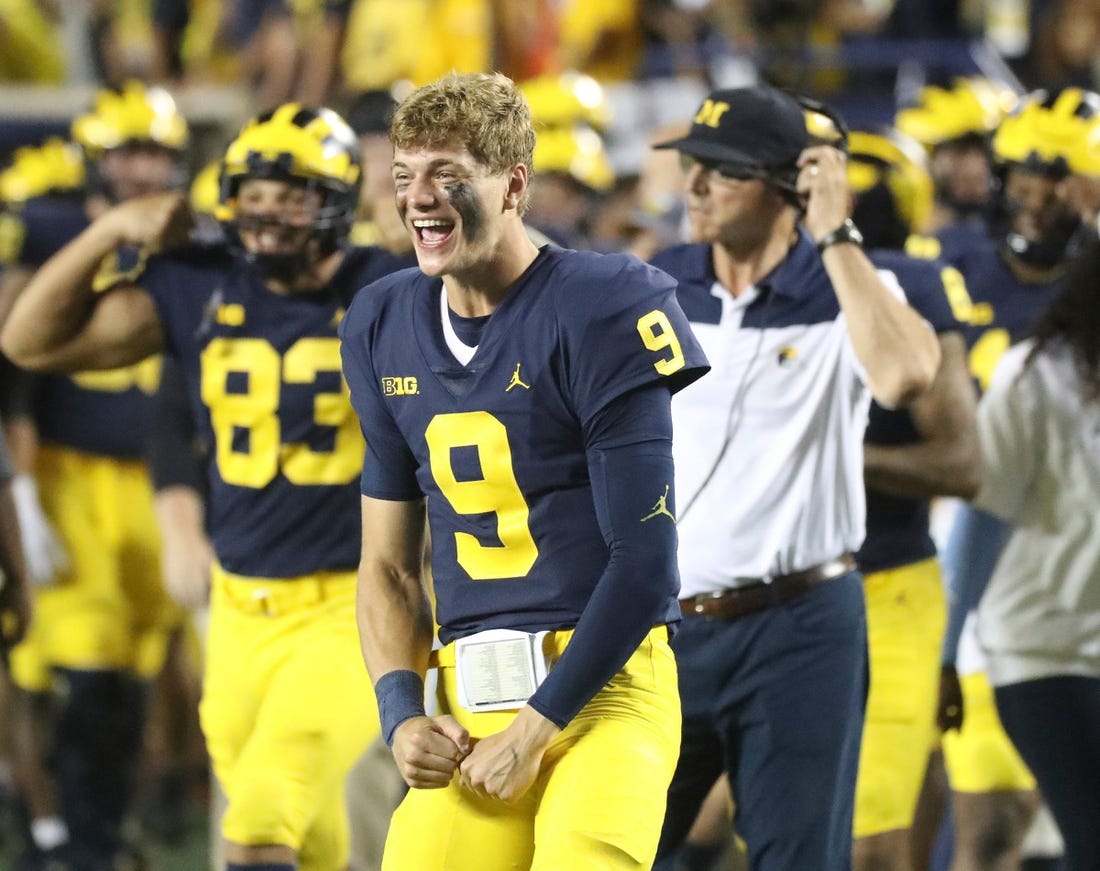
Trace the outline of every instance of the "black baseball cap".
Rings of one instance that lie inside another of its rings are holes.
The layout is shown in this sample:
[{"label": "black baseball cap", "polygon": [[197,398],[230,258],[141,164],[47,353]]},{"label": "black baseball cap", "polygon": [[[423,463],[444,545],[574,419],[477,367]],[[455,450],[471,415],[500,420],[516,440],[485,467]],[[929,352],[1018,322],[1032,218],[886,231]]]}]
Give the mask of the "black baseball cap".
[{"label": "black baseball cap", "polygon": [[706,160],[766,169],[795,166],[800,153],[813,142],[807,128],[804,110],[796,98],[767,84],[750,87],[714,90],[698,109],[688,136],[654,145],[655,149],[672,149]]}]

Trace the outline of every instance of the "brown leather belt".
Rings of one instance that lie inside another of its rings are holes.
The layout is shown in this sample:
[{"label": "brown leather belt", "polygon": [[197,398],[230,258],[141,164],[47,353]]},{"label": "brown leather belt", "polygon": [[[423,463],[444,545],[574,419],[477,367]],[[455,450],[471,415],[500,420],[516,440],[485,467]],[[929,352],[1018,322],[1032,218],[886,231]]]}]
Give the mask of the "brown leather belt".
[{"label": "brown leather belt", "polygon": [[716,620],[731,620],[788,602],[801,596],[820,583],[838,577],[855,569],[857,564],[851,553],[845,553],[838,558],[792,573],[759,580],[740,586],[712,593],[706,593],[679,600],[682,614]]}]

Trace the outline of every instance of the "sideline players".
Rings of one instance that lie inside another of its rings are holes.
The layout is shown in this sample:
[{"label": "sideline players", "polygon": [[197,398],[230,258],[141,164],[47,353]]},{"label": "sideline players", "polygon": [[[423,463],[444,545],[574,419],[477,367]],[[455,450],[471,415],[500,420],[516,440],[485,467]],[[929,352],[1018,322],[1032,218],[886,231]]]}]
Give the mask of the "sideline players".
[{"label": "sideline players", "polygon": [[344,247],[358,195],[360,167],[354,134],[334,112],[286,104],[247,123],[225,152],[217,214],[234,244],[228,249],[186,249],[149,257],[142,270],[98,294],[92,288],[93,265],[123,245],[161,251],[186,242],[194,222],[183,195],[167,194],[131,201],[111,209],[42,268],[17,302],[0,342],[15,361],[35,370],[120,366],[165,348],[180,360],[194,413],[214,450],[209,467],[209,525],[216,558],[201,718],[215,769],[230,801],[223,823],[229,869],[339,871],[348,861],[343,777],[377,729],[369,683],[358,660],[353,607],[358,527],[357,486],[364,448],[340,369],[338,325],[355,290],[392,269],[392,258],[385,251]]},{"label": "sideline players", "polygon": [[[183,617],[166,596],[159,574],[160,539],[152,514],[151,489],[142,459],[152,393],[159,377],[159,359],[149,359],[130,367],[33,379],[25,412],[32,425],[15,427],[12,448],[21,471],[33,471],[44,515],[58,534],[68,560],[54,575],[37,572],[36,615],[25,642],[12,653],[13,679],[20,690],[15,701],[19,718],[36,721],[27,733],[40,743],[52,736],[52,775],[56,780],[61,820],[55,818],[34,758],[45,751],[28,748],[25,764],[31,779],[32,837],[39,852],[61,854],[77,868],[95,868],[130,848],[123,843],[122,822],[133,800],[144,729],[147,682],[162,669],[168,635]],[[93,110],[73,120],[72,137],[83,153],[85,188],[75,192],[76,175],[62,150],[53,149],[45,166],[59,175],[48,194],[27,200],[12,218],[20,227],[3,280],[4,308],[27,283],[35,271],[113,202],[179,186],[183,182],[182,155],[189,138],[188,126],[167,92],[132,82],[98,92]],[[133,252],[90,263],[99,280],[109,279]],[[44,725],[45,713],[53,707],[53,727]]]},{"label": "sideline players", "polygon": [[[1057,194],[1068,174],[1070,157],[1077,152],[1100,113],[1100,97],[1073,87],[1060,92],[1032,94],[999,126],[991,144],[999,181],[998,205],[1004,219],[996,237],[954,256],[952,261],[965,278],[973,304],[966,331],[971,372],[984,390],[1003,352],[1026,336],[1060,290],[1078,216]],[[977,509],[962,505],[957,512],[944,557],[945,570],[955,592],[944,650],[945,704],[961,700],[962,728],[944,735],[943,748],[953,795],[957,851],[976,868],[995,868],[1017,854],[1037,805],[1034,781],[1000,725],[977,639],[963,626],[966,615],[975,605],[1004,540],[1005,525]]]},{"label": "sideline players", "polygon": [[922,232],[936,232],[948,226],[970,224],[979,235],[984,230],[983,218],[993,192],[989,140],[1006,113],[1015,105],[1015,94],[997,83],[980,77],[958,78],[949,87],[929,86],[922,88],[914,105],[905,107],[896,114],[895,125],[899,131],[921,143],[928,150],[935,191],[935,202],[929,225],[918,229]]},{"label": "sideline players", "polygon": [[862,229],[872,263],[896,276],[909,302],[937,332],[941,362],[932,385],[903,410],[872,403],[864,444],[864,479],[867,501],[867,534],[856,557],[864,576],[868,621],[870,681],[857,784],[854,824],[854,868],[902,871],[911,867],[909,837],[933,736],[946,608],[940,566],[929,530],[929,499],[943,495],[969,498],[977,492],[979,460],[975,422],[976,394],[967,368],[965,339],[953,309],[964,315],[970,310],[963,277],[955,269],[902,254],[907,237],[923,227],[932,206],[932,186],[919,145],[895,132],[854,132],[849,137],[848,179],[854,195],[853,218]]}]

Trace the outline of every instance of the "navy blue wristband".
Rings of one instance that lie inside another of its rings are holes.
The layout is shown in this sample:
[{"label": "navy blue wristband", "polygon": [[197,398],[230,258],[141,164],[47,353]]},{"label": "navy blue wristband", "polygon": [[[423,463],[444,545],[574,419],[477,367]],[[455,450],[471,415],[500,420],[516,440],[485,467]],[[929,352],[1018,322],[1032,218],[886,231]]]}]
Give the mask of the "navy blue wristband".
[{"label": "navy blue wristband", "polygon": [[379,713],[382,735],[387,746],[392,746],[393,735],[399,725],[410,718],[425,715],[424,698],[424,683],[422,677],[412,670],[394,670],[383,675],[374,686]]}]

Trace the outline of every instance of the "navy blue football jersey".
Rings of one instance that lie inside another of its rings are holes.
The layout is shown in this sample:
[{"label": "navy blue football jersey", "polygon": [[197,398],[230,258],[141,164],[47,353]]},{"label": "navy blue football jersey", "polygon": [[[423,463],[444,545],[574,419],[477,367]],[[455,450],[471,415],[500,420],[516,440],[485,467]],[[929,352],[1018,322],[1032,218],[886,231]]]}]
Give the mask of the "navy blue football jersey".
[{"label": "navy blue football jersey", "polygon": [[[70,376],[48,375],[34,379],[33,413],[41,441],[97,455],[134,459],[142,457],[152,411],[151,396],[156,390],[159,378],[160,360],[155,358],[137,365],[113,370],[79,373]],[[28,200],[15,217],[21,224],[19,243],[10,251],[11,263],[35,270],[82,232],[88,225],[83,199],[76,196],[50,196]],[[104,273],[120,270],[132,264],[135,254],[128,251],[104,265]]]},{"label": "navy blue football jersey", "polygon": [[[867,488],[866,537],[857,557],[861,570],[868,573],[890,569],[934,556],[936,551],[929,529],[929,508],[927,500],[889,495]],[[871,251],[868,255],[876,268],[892,273],[905,292],[908,302],[938,333],[961,332],[963,327],[953,313],[949,292],[958,293],[952,286],[962,279],[952,269],[937,261],[919,260],[894,251]],[[896,446],[916,443],[921,439],[909,413],[903,409],[887,409],[872,401],[864,442],[877,445]]]},{"label": "navy blue football jersey", "polygon": [[963,275],[972,302],[971,313],[963,327],[969,350],[969,364],[971,370],[983,392],[988,385],[996,365],[1005,350],[1028,336],[1040,316],[1061,291],[1063,283],[1061,278],[1039,283],[1027,283],[1020,280],[1010,267],[1000,242],[988,238],[984,243],[972,246],[956,255],[950,263]]},{"label": "navy blue football jersey", "polygon": [[4,248],[5,263],[34,269],[42,265],[59,250],[83,231],[89,224],[84,208],[83,196],[45,196],[30,199],[16,211],[12,212],[7,220],[10,226],[11,240]]},{"label": "navy blue football jersey", "polygon": [[906,242],[906,253],[919,259],[939,260],[945,263],[951,263],[957,258],[973,248],[982,246],[992,238],[989,227],[984,220],[970,219],[945,226],[933,236],[912,235]]},{"label": "navy blue football jersey", "polygon": [[283,296],[270,291],[246,262],[223,248],[193,248],[152,258],[137,283],[152,295],[160,315],[168,350],[181,364],[200,436],[213,450],[208,464],[209,526],[216,557],[227,571],[251,577],[290,578],[326,570],[348,570],[357,566],[360,540],[358,483],[365,448],[342,374],[337,328],[357,289],[393,270],[395,260],[381,249],[351,248],[324,291]]},{"label": "navy blue football jersey", "polygon": [[[362,291],[343,324],[344,366],[368,444],[361,489],[366,496],[406,501],[426,495],[440,638],[446,642],[490,627],[535,631],[575,626],[608,562],[609,552],[598,525],[587,464],[585,429],[611,400],[644,385],[663,381],[673,392],[701,376],[709,367],[675,298],[675,280],[631,257],[572,251],[546,245],[485,324],[475,356],[465,366],[458,362],[444,337],[445,298],[442,281],[407,269]],[[678,620],[679,610],[671,596],[663,619]]]}]

